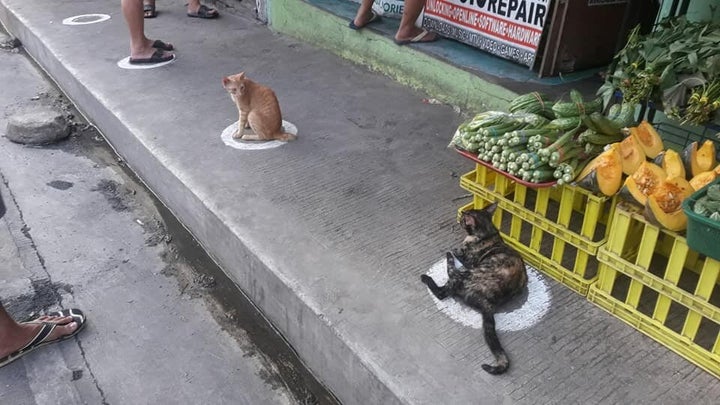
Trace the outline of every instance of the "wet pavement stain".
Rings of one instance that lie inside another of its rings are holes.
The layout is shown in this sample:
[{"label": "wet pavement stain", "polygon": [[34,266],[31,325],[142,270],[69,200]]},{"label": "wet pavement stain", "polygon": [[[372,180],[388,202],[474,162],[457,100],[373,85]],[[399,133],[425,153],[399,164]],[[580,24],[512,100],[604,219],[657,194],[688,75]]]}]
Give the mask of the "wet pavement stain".
[{"label": "wet pavement stain", "polygon": [[46,184],[49,186],[56,189],[61,190],[66,190],[72,187],[73,187],[74,183],[65,181],[58,180],[54,180]]},{"label": "wet pavement stain", "polygon": [[31,280],[31,284],[34,292],[4,299],[3,303],[7,311],[13,315],[16,319],[23,321],[28,321],[34,319],[41,313],[47,313],[49,309],[57,306],[60,302],[60,290],[72,294],[73,291],[72,286],[62,283],[53,283],[48,279],[43,279],[39,280]]},{"label": "wet pavement stain", "polygon": [[101,193],[109,202],[113,210],[120,212],[129,210],[129,207],[123,197],[124,191],[121,185],[117,182],[110,180],[101,180],[96,186],[91,189],[91,191],[96,191]]}]

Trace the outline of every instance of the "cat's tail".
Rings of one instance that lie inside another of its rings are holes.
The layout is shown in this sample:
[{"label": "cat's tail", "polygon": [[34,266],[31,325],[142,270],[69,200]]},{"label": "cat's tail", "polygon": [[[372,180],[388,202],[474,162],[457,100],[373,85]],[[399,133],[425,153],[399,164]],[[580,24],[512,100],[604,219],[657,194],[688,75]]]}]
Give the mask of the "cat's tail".
[{"label": "cat's tail", "polygon": [[483,326],[485,340],[496,360],[496,365],[482,364],[482,368],[488,373],[496,375],[506,372],[509,367],[509,360],[504,350],[501,345],[496,332],[494,314],[492,313],[488,313],[482,312]]}]

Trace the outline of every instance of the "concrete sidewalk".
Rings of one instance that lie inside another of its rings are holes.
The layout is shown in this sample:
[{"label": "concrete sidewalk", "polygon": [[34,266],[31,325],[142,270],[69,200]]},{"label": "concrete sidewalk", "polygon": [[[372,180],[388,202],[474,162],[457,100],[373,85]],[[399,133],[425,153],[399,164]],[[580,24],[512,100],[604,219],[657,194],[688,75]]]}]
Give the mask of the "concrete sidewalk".
[{"label": "concrete sidewalk", "polygon": [[[720,384],[713,377],[608,315],[568,289],[542,276],[535,277],[547,290],[549,311],[515,330],[498,321],[500,337],[513,362],[509,373],[499,378],[486,374],[479,365],[492,360],[480,330],[461,325],[440,311],[419,279],[462,237],[454,225],[455,210],[462,204],[457,175],[470,170],[471,164],[445,148],[461,118],[448,106],[421,103],[425,96],[291,38],[276,35],[247,15],[225,15],[215,21],[186,18],[181,1],[159,3],[160,16],[146,23],[147,34],[176,44],[178,60],[160,69],[120,70],[115,63],[127,55],[128,35],[117,1],[90,0],[79,2],[0,0],[0,20],[105,136],[123,158],[198,239],[223,268],[284,335],[318,377],[346,404],[634,403],[713,403],[720,395]],[[277,92],[285,119],[298,126],[299,140],[274,149],[247,152],[227,147],[219,134],[238,117],[234,106],[220,84],[223,76],[241,71]],[[102,23],[74,26],[60,24],[64,18],[87,13],[105,13],[112,18]]]}]

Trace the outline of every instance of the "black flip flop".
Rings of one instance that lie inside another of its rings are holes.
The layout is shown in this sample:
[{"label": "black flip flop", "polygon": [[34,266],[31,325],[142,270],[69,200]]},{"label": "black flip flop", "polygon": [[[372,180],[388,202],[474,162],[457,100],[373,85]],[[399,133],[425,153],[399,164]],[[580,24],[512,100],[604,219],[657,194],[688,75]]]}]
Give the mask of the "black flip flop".
[{"label": "black flip flop", "polygon": [[158,49],[160,49],[166,51],[172,51],[174,50],[174,46],[170,43],[166,43],[158,39],[153,42],[152,47]]},{"label": "black flip flop", "polygon": [[187,13],[188,17],[196,18],[209,19],[213,19],[219,17],[219,14],[216,9],[210,8],[204,5],[201,5],[196,13]]},{"label": "black flip flop", "polygon": [[[144,4],[143,6],[144,18],[153,18],[157,17],[158,12],[157,14],[156,8],[154,4]],[[149,15],[146,13],[150,13]]]},{"label": "black flip flop", "polygon": [[9,364],[34,350],[47,345],[69,339],[78,334],[84,327],[86,323],[86,318],[82,311],[78,309],[66,309],[64,310],[48,314],[49,316],[64,317],[72,316],[72,322],[76,322],[78,326],[72,333],[59,337],[56,339],[47,341],[45,340],[57,326],[62,326],[67,324],[62,324],[38,321],[28,323],[37,323],[42,325],[37,335],[28,343],[23,347],[7,356],[0,359],[0,368]]},{"label": "black flip flop", "polygon": [[176,56],[173,54],[169,54],[163,57],[164,51],[160,49],[157,49],[150,58],[143,58],[137,59],[129,58],[128,62],[131,64],[154,64],[161,63],[173,60]]},{"label": "black flip flop", "polygon": [[362,26],[358,26],[354,23],[354,19],[351,19],[348,26],[352,29],[355,30],[359,30],[372,23],[381,21],[381,17],[373,11],[371,11],[371,16],[369,20],[363,25]]}]

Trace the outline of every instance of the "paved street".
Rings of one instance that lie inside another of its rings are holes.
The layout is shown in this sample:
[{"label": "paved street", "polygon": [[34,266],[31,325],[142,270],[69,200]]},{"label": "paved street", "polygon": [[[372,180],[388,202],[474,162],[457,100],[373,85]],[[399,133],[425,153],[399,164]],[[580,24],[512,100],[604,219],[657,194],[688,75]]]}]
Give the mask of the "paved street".
[{"label": "paved street", "polygon": [[[436,404],[715,404],[720,396],[719,380],[538,271],[530,277],[536,287],[497,318],[500,339],[511,359],[511,369],[503,376],[491,376],[480,367],[492,357],[477,325],[435,300],[419,279],[464,238],[456,222],[457,209],[469,201],[458,180],[475,166],[446,147],[451,134],[466,117],[449,105],[428,102],[435,95],[422,93],[393,80],[258,22],[247,9],[210,21],[188,18],[179,0],[162,3],[161,15],[147,24],[148,36],[174,43],[178,60],[155,69],[122,69],[117,63],[128,56],[127,27],[116,2],[97,0],[77,2],[0,0],[0,20],[102,133],[123,160],[122,164],[79,124],[71,140],[51,147],[24,147],[0,141],[0,169],[21,222],[7,228],[22,231],[14,239],[36,246],[36,266],[23,261],[28,280],[13,281],[14,297],[29,293],[89,311],[91,325],[78,339],[56,347],[65,363],[65,374],[32,368],[28,381],[11,387],[54,387],[47,380],[57,377],[95,402],[120,403],[269,403],[308,402],[332,402],[299,367],[287,365],[294,352],[345,405]],[[284,118],[298,128],[298,140],[269,149],[244,149],[222,137],[237,119],[237,110],[222,87],[222,77],[242,71],[277,93]],[[404,47],[365,31],[352,31],[338,18],[315,21],[308,2],[290,0],[284,13],[328,34],[352,38],[369,53],[379,49],[412,59],[421,45]],[[2,69],[5,117],[29,103],[65,104],[22,69]],[[198,239],[232,282],[205,267],[202,255],[185,247],[171,220],[160,220],[146,193],[119,170],[127,165]],[[234,282],[288,340],[294,351],[265,344],[270,327],[229,327],[255,318],[212,302],[211,296],[223,302]],[[93,24],[68,26],[60,22],[91,12],[111,17]],[[48,364],[36,352],[17,367]],[[432,66],[409,65],[421,74],[433,75]]]},{"label": "paved street", "polygon": [[0,137],[0,191],[8,211],[0,221],[0,299],[18,320],[61,308],[80,307],[89,317],[87,328],[73,339],[38,350],[0,370],[0,404],[44,404],[325,404],[335,402],[302,366],[288,346],[165,209],[146,191],[93,127],[88,125],[21,51],[0,49],[0,136],[5,130],[8,118],[41,105],[53,107],[72,119],[73,133],[68,140],[42,147],[24,146]]}]

